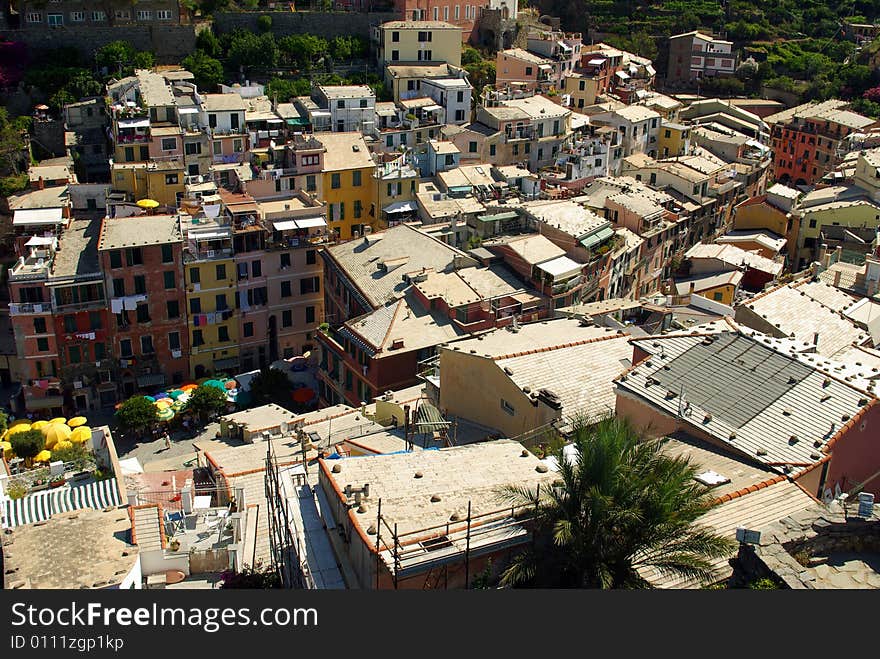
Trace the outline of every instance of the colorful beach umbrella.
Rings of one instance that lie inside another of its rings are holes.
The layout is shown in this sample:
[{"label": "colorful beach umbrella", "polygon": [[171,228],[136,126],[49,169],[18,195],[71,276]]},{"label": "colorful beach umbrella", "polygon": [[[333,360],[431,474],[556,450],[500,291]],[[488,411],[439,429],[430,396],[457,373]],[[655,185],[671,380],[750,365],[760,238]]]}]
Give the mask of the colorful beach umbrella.
[{"label": "colorful beach umbrella", "polygon": [[69,421],[68,419],[67,425],[72,428],[76,428],[76,427],[85,425],[87,423],[87,419],[82,416],[72,417]]},{"label": "colorful beach umbrella", "polygon": [[152,396],[144,396],[144,398],[151,402],[155,402],[156,400],[156,398]]},{"label": "colorful beach umbrella", "polygon": [[186,392],[190,391],[197,388],[198,386],[197,384],[193,383],[187,383],[189,384],[182,385],[180,388],[181,391]]},{"label": "colorful beach umbrella", "polygon": [[169,408],[161,409],[158,415],[159,420],[163,421],[167,421],[173,419],[174,415],[174,411]]},{"label": "colorful beach umbrella", "polygon": [[8,435],[10,435],[21,432],[26,432],[32,428],[30,423],[22,423],[24,424],[19,424],[12,427],[8,429]]},{"label": "colorful beach umbrella", "polygon": [[34,458],[34,462],[48,462],[51,458],[51,452],[48,450],[41,450]]},{"label": "colorful beach umbrella", "polygon": [[45,420],[38,420],[31,425],[31,429],[34,430],[40,430],[46,426],[49,425],[49,421]]},{"label": "colorful beach umbrella", "polygon": [[81,444],[87,442],[91,437],[91,429],[87,426],[79,426],[72,431],[69,439],[72,443]]},{"label": "colorful beach umbrella", "polygon": [[59,442],[69,440],[72,432],[72,431],[66,424],[51,423],[42,430],[46,439],[47,445],[51,444],[56,444]]},{"label": "colorful beach umbrella", "polygon": [[65,424],[67,423],[67,419],[63,417],[57,417],[50,420],[48,424]]},{"label": "colorful beach umbrella", "polygon": [[0,453],[3,457],[7,458],[11,457],[12,453],[12,447],[10,443],[6,441],[0,441]]},{"label": "colorful beach umbrella", "polygon": [[53,453],[59,451],[67,449],[72,448],[73,443],[67,440],[58,441],[55,445],[53,449],[51,449]]},{"label": "colorful beach umbrella", "polygon": [[156,208],[160,205],[158,201],[151,199],[146,198],[140,200],[136,202],[136,205],[141,208],[147,209],[151,209]]}]

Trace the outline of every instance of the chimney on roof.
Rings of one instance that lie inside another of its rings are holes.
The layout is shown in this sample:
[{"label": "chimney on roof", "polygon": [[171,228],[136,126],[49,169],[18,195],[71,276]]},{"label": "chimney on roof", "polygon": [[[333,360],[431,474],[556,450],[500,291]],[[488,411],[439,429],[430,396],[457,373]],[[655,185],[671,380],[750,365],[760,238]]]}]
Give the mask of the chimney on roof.
[{"label": "chimney on roof", "polygon": [[813,344],[814,346],[818,346],[820,334],[817,332],[815,332],[814,335],[813,340]]}]

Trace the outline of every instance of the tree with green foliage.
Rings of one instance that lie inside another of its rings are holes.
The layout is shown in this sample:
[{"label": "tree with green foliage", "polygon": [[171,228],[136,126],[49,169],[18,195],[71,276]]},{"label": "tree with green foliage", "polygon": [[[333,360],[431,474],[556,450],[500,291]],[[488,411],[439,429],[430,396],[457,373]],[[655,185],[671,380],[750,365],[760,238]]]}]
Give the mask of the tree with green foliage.
[{"label": "tree with green foliage", "polygon": [[322,57],[328,52],[329,44],[327,40],[319,36],[311,34],[296,34],[283,37],[277,42],[284,61],[290,65],[311,66],[319,62]]},{"label": "tree with green foliage", "polygon": [[204,51],[197,49],[181,61],[181,65],[195,76],[195,81],[199,89],[206,92],[213,92],[224,81],[224,71],[221,62],[209,55]]},{"label": "tree with green foliage", "polygon": [[155,57],[153,53],[148,51],[139,51],[132,57],[132,67],[135,69],[152,69],[155,65]]},{"label": "tree with green foliage", "polygon": [[257,67],[263,68],[276,66],[279,58],[279,50],[272,33],[268,32],[260,35],[250,32],[239,30],[232,34],[229,40],[228,55],[229,62],[236,67],[242,67],[246,69]]},{"label": "tree with green foliage", "polygon": [[311,84],[309,80],[305,78],[290,79],[274,78],[269,81],[266,87],[266,93],[268,97],[281,103],[289,102],[293,98],[297,96],[308,96],[311,92]]},{"label": "tree with green foliage", "polygon": [[11,445],[15,456],[25,459],[28,465],[38,453],[44,449],[45,445],[45,438],[40,430],[27,430],[29,431],[18,432],[10,434],[7,438]]},{"label": "tree with green foliage", "polygon": [[257,19],[258,30],[261,32],[267,32],[271,31],[272,27],[272,17],[268,15],[262,15]]},{"label": "tree with green foliage", "polygon": [[200,420],[204,421],[216,414],[225,411],[228,402],[224,391],[212,386],[200,386],[192,391],[190,398],[187,401],[184,409],[195,414]]},{"label": "tree with green foliage", "polygon": [[611,45],[643,57],[651,59],[656,59],[659,52],[656,41],[650,34],[643,30],[624,36],[609,36],[608,41]]},{"label": "tree with green foliage", "polygon": [[106,67],[109,75],[123,77],[132,74],[135,69],[149,69],[155,65],[155,58],[152,52],[144,51],[137,51],[128,41],[119,40],[108,43],[95,51],[95,63],[100,67]]},{"label": "tree with green foliage", "polygon": [[484,58],[480,51],[470,46],[465,46],[462,51],[462,67],[467,71],[469,81],[476,91],[478,95],[486,85],[494,85],[496,77],[496,69],[495,62]]},{"label": "tree with green foliage", "polygon": [[206,28],[200,31],[196,39],[195,46],[197,50],[201,50],[210,57],[215,58],[222,56],[223,52],[223,48],[220,41],[211,29]]},{"label": "tree with green foliage", "polygon": [[556,452],[560,482],[534,490],[525,486],[509,486],[504,492],[511,504],[536,510],[536,547],[516,556],[502,574],[502,585],[512,586],[596,588],[644,588],[652,586],[641,574],[644,569],[657,569],[661,574],[707,581],[713,577],[713,561],[733,554],[737,544],[698,524],[698,519],[715,505],[708,488],[694,480],[699,469],[686,459],[671,457],[664,452],[663,441],[644,438],[623,418],[610,417],[590,426],[583,419],[575,421],[573,433],[574,457],[566,457],[561,448]]},{"label": "tree with green foliage", "polygon": [[143,396],[133,396],[122,403],[122,404],[116,412],[116,417],[120,426],[124,429],[138,433],[141,433],[155,425],[158,421],[158,408],[149,400]]},{"label": "tree with green foliage", "polygon": [[257,405],[272,403],[285,407],[289,406],[291,399],[292,384],[285,373],[280,370],[267,366],[261,369],[259,374],[251,380],[250,387],[253,403]]},{"label": "tree with green foliage", "polygon": [[0,107],[0,198],[4,199],[17,192],[25,190],[28,186],[28,176],[26,172],[29,163],[30,155],[27,150],[25,136],[32,121],[30,117],[18,117],[10,119],[6,108]]},{"label": "tree with green foliage", "polygon": [[129,42],[122,40],[118,40],[109,43],[96,50],[95,55],[95,62],[100,67],[106,67],[112,76],[118,72],[122,75],[123,69],[128,66],[133,59],[136,53],[135,49]]}]

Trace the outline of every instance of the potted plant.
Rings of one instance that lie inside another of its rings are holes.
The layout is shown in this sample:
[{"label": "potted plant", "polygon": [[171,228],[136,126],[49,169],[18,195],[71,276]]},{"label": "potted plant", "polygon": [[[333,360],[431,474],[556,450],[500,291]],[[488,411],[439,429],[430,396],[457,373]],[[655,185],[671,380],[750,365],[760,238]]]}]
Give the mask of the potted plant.
[{"label": "potted plant", "polygon": [[169,547],[172,552],[176,552],[179,551],[180,547],[180,542],[176,538],[172,538],[169,543]]},{"label": "potted plant", "polygon": [[53,477],[49,482],[49,488],[56,488],[61,486],[65,484],[66,480],[63,473]]}]

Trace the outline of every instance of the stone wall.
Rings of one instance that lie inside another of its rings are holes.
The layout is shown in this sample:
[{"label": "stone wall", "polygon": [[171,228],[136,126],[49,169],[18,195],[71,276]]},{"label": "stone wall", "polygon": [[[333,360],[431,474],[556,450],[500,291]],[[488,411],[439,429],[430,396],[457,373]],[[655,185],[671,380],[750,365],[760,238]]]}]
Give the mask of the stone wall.
[{"label": "stone wall", "polygon": [[293,34],[313,34],[328,38],[351,35],[369,39],[371,27],[387,21],[398,20],[399,16],[395,13],[325,12],[290,12],[268,11],[264,12],[242,12],[214,13],[214,30],[219,34],[241,29],[257,32],[259,17],[266,15],[272,18],[272,32],[277,37]]},{"label": "stone wall", "polygon": [[25,43],[31,51],[47,50],[64,47],[77,48],[87,59],[91,59],[95,50],[113,41],[122,40],[129,42],[138,50],[153,51],[159,64],[176,64],[194,50],[196,30],[195,25],[181,25],[179,26],[147,26],[101,27],[90,26],[45,30],[0,30],[0,38]]},{"label": "stone wall", "polygon": [[[761,542],[757,546],[742,545],[736,559],[732,584],[745,585],[758,579],[769,578],[781,584],[784,589],[857,588],[861,587],[880,588],[880,573],[866,566],[880,553],[880,516],[875,512],[872,518],[846,517],[836,504],[828,509],[818,508],[785,518],[762,533]],[[828,558],[846,556],[845,562]]]}]

